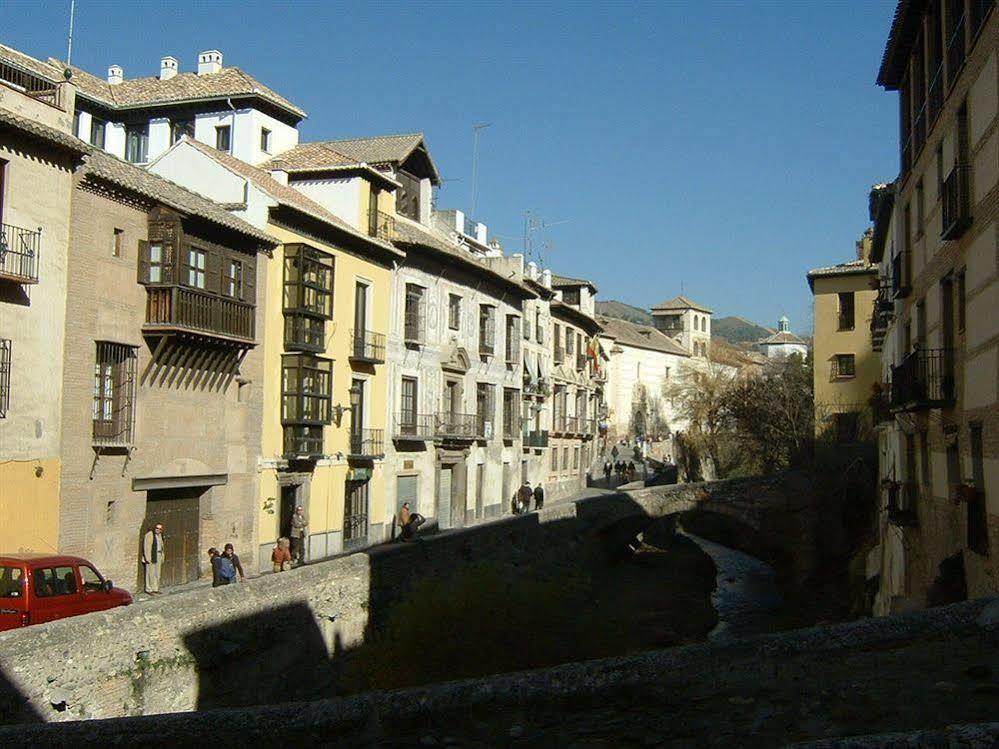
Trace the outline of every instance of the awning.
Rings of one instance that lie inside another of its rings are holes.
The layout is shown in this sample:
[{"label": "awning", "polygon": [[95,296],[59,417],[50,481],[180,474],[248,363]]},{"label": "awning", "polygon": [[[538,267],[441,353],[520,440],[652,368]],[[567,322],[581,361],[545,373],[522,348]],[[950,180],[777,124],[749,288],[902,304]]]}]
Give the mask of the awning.
[{"label": "awning", "polygon": [[524,365],[524,373],[526,376],[526,382],[529,388],[537,387],[538,371],[534,354],[531,350],[524,349],[523,353]]},{"label": "awning", "polygon": [[537,375],[540,380],[545,380],[549,379],[549,374],[547,366],[547,360],[543,357],[539,356],[537,359]]}]

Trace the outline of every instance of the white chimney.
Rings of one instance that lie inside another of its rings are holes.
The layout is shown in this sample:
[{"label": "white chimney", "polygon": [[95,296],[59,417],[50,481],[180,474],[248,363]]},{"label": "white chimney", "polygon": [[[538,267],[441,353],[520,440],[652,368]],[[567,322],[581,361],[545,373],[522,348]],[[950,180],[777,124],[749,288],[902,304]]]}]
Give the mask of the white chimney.
[{"label": "white chimney", "polygon": [[122,83],[124,76],[122,67],[118,65],[112,65],[108,67],[107,81],[109,84],[116,85]]},{"label": "white chimney", "polygon": [[532,280],[537,280],[539,276],[539,270],[537,265],[535,261],[531,261],[527,263],[526,275]]},{"label": "white chimney", "polygon": [[177,75],[178,69],[178,60],[171,56],[166,56],[161,59],[161,64],[159,78],[161,80],[168,80]]},{"label": "white chimney", "polygon": [[198,75],[207,75],[217,73],[222,70],[222,62],[223,56],[221,52],[217,50],[207,50],[199,54],[198,67]]},{"label": "white chimney", "polygon": [[283,185],[288,185],[289,181],[289,172],[282,170],[271,170],[270,175],[274,180]]},{"label": "white chimney", "polygon": [[542,285],[546,288],[551,288],[552,280],[552,275],[550,269],[546,269],[541,274],[542,282],[541,280]]}]

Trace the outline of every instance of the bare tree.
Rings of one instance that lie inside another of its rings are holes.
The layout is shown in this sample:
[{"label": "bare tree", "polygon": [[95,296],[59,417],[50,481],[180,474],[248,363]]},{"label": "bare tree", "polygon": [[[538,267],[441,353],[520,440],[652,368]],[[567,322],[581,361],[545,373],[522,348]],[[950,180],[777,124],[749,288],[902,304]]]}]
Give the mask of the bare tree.
[{"label": "bare tree", "polygon": [[[692,450],[711,459],[718,475],[725,475],[728,462],[723,450],[726,435],[731,434],[732,424],[726,408],[726,395],[736,382],[737,369],[711,361],[707,361],[702,365],[685,367],[677,378],[665,384],[662,395],[673,402],[675,416],[689,425],[680,440],[686,452]],[[696,469],[686,471],[690,477],[691,472],[697,473]]]}]

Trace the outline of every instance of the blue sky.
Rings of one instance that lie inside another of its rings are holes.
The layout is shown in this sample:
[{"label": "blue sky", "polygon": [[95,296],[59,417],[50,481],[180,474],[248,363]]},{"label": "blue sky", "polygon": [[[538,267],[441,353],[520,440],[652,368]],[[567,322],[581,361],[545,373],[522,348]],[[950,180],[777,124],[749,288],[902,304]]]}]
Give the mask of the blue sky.
[{"label": "blue sky", "polygon": [[[200,49],[219,48],[227,65],[238,65],[309,112],[301,131],[305,140],[422,130],[446,183],[437,204],[467,209],[471,201],[472,125],[491,122],[480,138],[477,214],[510,252],[521,250],[525,209],[555,224],[539,235],[546,263],[562,274],[591,278],[602,296],[647,306],[682,291],[723,315],[738,314],[769,325],[786,313],[797,331],[811,326],[811,298],[803,274],[811,267],[851,259],[855,241],[868,223],[867,194],[871,184],[892,179],[897,171],[897,98],[873,85],[895,0],[625,3],[425,2],[134,2],[77,1],[73,62],[99,75],[113,62],[124,66],[126,77],[156,74],[161,56],[172,53],[190,71]],[[0,40],[38,57],[65,56],[69,0],[0,3]]]}]

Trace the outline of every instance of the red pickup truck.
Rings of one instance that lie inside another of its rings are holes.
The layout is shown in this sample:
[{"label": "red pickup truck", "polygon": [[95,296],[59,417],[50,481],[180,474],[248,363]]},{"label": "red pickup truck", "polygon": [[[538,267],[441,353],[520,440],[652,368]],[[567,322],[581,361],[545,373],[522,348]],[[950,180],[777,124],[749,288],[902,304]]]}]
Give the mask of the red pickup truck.
[{"label": "red pickup truck", "polygon": [[104,578],[89,561],[76,556],[34,554],[0,554],[0,631],[130,604],[133,598],[126,590],[114,587],[111,581]]}]

